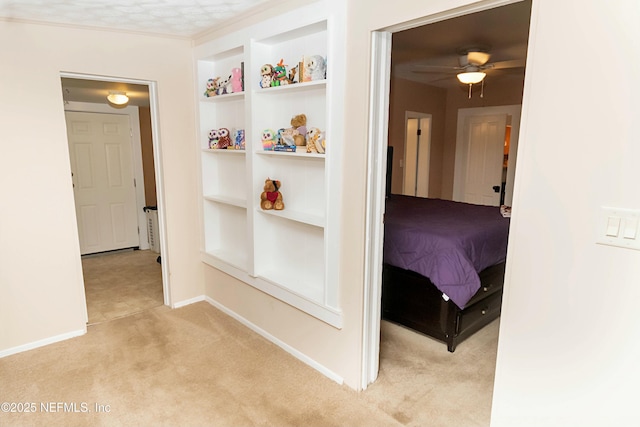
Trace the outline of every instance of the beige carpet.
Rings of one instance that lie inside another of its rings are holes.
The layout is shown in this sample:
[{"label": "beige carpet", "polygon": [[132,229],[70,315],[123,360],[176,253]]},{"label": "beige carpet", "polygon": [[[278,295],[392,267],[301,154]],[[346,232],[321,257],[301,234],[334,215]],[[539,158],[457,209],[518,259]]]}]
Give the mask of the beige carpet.
[{"label": "beige carpet", "polygon": [[163,306],[130,316],[90,326],[87,335],[0,359],[0,395],[3,402],[34,403],[32,413],[0,413],[0,426],[402,426],[485,426],[489,425],[490,403],[498,325],[497,321],[461,344],[453,354],[447,353],[445,345],[383,321],[380,379],[365,391],[359,393],[333,382],[205,302],[173,310]]},{"label": "beige carpet", "polygon": [[83,257],[82,262],[89,323],[92,324],[130,315],[151,308],[164,305],[161,266],[156,260],[159,254],[148,250],[129,250],[88,256]]}]

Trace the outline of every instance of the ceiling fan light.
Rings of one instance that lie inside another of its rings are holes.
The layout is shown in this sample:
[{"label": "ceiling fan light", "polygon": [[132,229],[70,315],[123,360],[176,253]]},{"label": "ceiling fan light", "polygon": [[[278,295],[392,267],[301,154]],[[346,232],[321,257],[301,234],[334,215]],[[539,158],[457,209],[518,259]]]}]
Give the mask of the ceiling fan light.
[{"label": "ceiling fan light", "polygon": [[463,73],[456,74],[458,79],[461,83],[468,84],[474,84],[479,83],[485,78],[486,74],[487,73],[481,72],[463,72]]},{"label": "ceiling fan light", "polygon": [[113,91],[109,91],[109,93],[107,97],[107,100],[111,103],[117,105],[122,105],[126,104],[129,100],[129,98],[126,94],[125,92]]}]

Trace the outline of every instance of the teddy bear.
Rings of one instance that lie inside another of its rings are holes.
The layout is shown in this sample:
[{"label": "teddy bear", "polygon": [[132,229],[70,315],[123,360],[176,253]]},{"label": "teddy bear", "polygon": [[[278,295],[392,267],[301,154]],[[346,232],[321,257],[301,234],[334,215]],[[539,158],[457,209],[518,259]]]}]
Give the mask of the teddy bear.
[{"label": "teddy bear", "polygon": [[306,145],[306,136],[307,130],[306,126],[307,118],[305,114],[299,114],[294,116],[291,120],[291,124],[293,128],[296,132],[293,137],[296,146],[302,146]]},{"label": "teddy bear", "polygon": [[263,191],[260,196],[261,201],[260,205],[263,210],[280,210],[284,209],[284,205],[282,195],[279,189],[281,185],[280,181],[267,178],[265,182]]},{"label": "teddy bear", "polygon": [[276,133],[271,129],[265,129],[262,133],[262,141],[263,149],[266,151],[273,151],[276,144]]},{"label": "teddy bear", "polygon": [[206,89],[204,93],[205,98],[206,97],[212,97],[216,95],[217,95],[217,93],[219,77],[217,77],[212,79],[208,79],[206,83]]},{"label": "teddy bear", "polygon": [[324,154],[326,145],[324,136],[323,132],[319,129],[315,127],[311,127],[307,132],[307,153],[317,153]]},{"label": "teddy bear", "polygon": [[261,88],[265,88],[270,87],[272,82],[273,76],[273,66],[270,64],[264,64],[261,68],[260,72],[261,76],[260,86]]},{"label": "teddy bear", "polygon": [[218,131],[219,138],[218,143],[218,148],[221,149],[226,149],[231,146],[232,146],[232,142],[230,137],[230,133],[229,129],[225,128],[220,128]]},{"label": "teddy bear", "polygon": [[326,78],[326,64],[325,60],[322,56],[318,55],[311,55],[313,56],[305,57],[304,65],[304,81],[312,81],[321,80]]}]

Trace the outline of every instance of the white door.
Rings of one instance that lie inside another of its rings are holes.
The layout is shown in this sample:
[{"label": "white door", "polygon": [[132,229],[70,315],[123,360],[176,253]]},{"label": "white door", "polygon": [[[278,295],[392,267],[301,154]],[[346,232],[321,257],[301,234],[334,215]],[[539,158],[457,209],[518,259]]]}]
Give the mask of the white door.
[{"label": "white door", "polygon": [[431,123],[431,115],[423,115],[423,117],[411,117],[412,114],[418,114],[408,112],[405,122],[405,133],[403,187],[403,194],[412,196],[423,197],[428,197],[429,181],[429,175]]},{"label": "white door", "polygon": [[505,135],[507,115],[497,115],[493,116],[470,116],[466,125],[464,145],[466,154],[466,167],[464,171],[464,181],[463,202],[484,205],[499,206],[501,193]]},{"label": "white door", "polygon": [[66,120],[81,253],[86,254],[139,246],[135,188],[133,173],[131,139],[129,117],[125,115],[77,112],[66,112]]}]

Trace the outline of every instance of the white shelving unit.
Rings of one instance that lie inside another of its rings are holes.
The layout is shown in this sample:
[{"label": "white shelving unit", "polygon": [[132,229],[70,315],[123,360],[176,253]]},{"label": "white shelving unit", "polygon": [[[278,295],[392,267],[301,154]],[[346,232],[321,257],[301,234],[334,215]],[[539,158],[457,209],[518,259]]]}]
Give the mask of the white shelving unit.
[{"label": "white shelving unit", "polygon": [[[340,113],[330,108],[331,91],[335,89],[330,80],[338,68],[331,55],[335,42],[329,33],[334,18],[320,2],[295,12],[295,18],[282,16],[196,47],[197,90],[200,123],[199,128],[203,245],[202,261],[338,328],[342,328],[342,316],[338,303],[337,272],[339,253],[332,244],[339,231],[338,210],[328,210],[335,190],[330,183],[339,181],[335,175],[341,171],[331,165],[339,165],[340,151],[331,147],[340,143],[335,136],[343,134],[332,116]],[[304,113],[307,117],[307,128],[316,127],[324,131],[329,143],[326,154],[306,153],[306,147],[299,147],[296,152],[263,151],[261,140],[262,130],[290,127],[291,117]],[[266,88],[260,88],[260,69],[263,64],[277,64],[282,58],[285,64],[295,66],[308,55],[319,55],[328,59],[327,79]],[[244,63],[244,92],[208,97],[203,96],[208,79],[224,75]],[[244,129],[246,134],[246,150],[208,149],[208,132],[222,127],[231,130]],[[260,197],[266,178],[280,180],[285,210],[278,211],[260,209]]]}]

